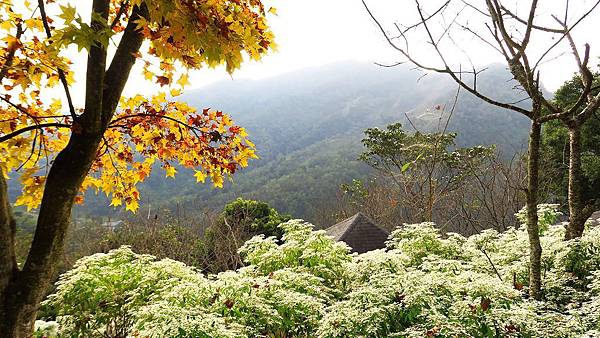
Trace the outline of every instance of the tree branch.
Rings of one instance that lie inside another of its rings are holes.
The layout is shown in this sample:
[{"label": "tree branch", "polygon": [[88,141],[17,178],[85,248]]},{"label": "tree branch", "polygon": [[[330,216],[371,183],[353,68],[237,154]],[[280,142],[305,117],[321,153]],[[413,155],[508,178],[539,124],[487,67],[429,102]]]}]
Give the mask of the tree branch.
[{"label": "tree branch", "polygon": [[[534,29],[550,33],[554,33],[561,34],[565,32],[561,29],[555,29],[536,25],[532,24],[531,27]],[[507,14],[514,19],[523,24],[528,24],[528,22],[514,14],[508,9],[506,7],[502,6],[501,5],[501,9]]]},{"label": "tree branch", "polygon": [[115,27],[118,23],[121,17],[125,12],[126,9],[129,5],[129,1],[122,1],[121,4],[117,13],[114,20],[113,21],[110,25],[111,29]]},{"label": "tree branch", "polygon": [[62,123],[43,123],[41,124],[31,125],[14,131],[10,133],[0,136],[0,143],[8,140],[19,135],[29,131],[45,128],[52,127],[67,128],[71,128],[71,125],[66,124]]},{"label": "tree branch", "polygon": [[112,61],[106,73],[105,82],[105,86],[103,91],[102,114],[102,122],[105,127],[109,124],[115,111],[131,70],[136,60],[134,54],[138,52],[141,47],[144,37],[137,29],[137,24],[135,21],[148,15],[148,9],[144,3],[140,6],[135,6],[130,17],[122,38],[118,46]]},{"label": "tree branch", "polygon": [[204,132],[200,129],[177,119],[168,116],[146,113],[135,113],[137,114],[128,115],[117,118],[111,121],[108,127],[110,128],[117,127],[124,127],[115,123],[131,118],[140,117],[149,117],[160,118],[172,121],[177,123],[191,130],[197,136],[199,135],[196,132]]},{"label": "tree branch", "polygon": [[[107,52],[106,46],[96,39],[89,49],[87,61],[85,103],[85,108],[84,112],[81,116],[82,128],[86,133],[95,134],[102,133],[102,117],[103,89],[106,85],[105,81]],[[91,28],[96,34],[107,28],[110,0],[94,0],[92,5],[91,18]]]},{"label": "tree branch", "polygon": [[[72,100],[67,80],[66,81],[66,76],[64,72],[61,68],[57,66],[57,71],[65,93],[67,100],[69,108],[70,113],[74,121],[78,118]],[[38,0],[38,7],[39,7],[45,31],[48,39],[52,38],[51,30],[49,25],[45,8],[44,0]]]},{"label": "tree branch", "polygon": [[490,104],[503,108],[515,111],[529,117],[532,113],[530,111],[520,107],[495,100],[485,95],[484,95],[467,84],[458,77],[455,72],[448,67],[444,68],[439,68],[427,66],[414,59],[407,51],[394,43],[379,21],[370,9],[365,0],[361,0],[370,17],[375,23],[380,31],[387,41],[390,46],[399,52],[410,62],[420,69],[439,73],[448,74],[457,83],[470,93]]},{"label": "tree branch", "polygon": [[[0,69],[0,84],[6,75],[8,73],[8,69],[12,66],[13,59],[16,52],[16,48],[11,48],[5,57],[5,62]],[[22,24],[20,21],[17,25],[17,29],[16,38],[18,41],[22,35],[24,31],[22,28]]]}]

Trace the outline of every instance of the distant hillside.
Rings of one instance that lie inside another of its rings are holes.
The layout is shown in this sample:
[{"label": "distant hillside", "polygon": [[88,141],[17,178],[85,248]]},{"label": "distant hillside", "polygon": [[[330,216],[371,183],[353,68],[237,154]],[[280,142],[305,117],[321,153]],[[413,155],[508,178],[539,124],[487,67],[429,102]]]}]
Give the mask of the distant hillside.
[{"label": "distant hillside", "polygon": [[[199,108],[210,107],[230,113],[238,123],[246,128],[257,147],[260,160],[252,162],[249,168],[236,175],[234,184],[228,184],[224,190],[215,190],[207,185],[194,185],[190,173],[183,173],[175,180],[164,178],[164,174],[158,170],[142,187],[143,197],[142,209],[147,201],[154,205],[184,206],[188,209],[219,208],[228,201],[238,196],[265,200],[281,211],[309,219],[321,202],[332,198],[339,190],[339,184],[368,174],[368,168],[356,160],[361,151],[360,142],[364,129],[400,121],[407,128],[411,128],[406,116],[421,130],[434,130],[440,122],[440,110],[429,109],[437,105],[451,104],[457,88],[448,78],[437,75],[429,75],[419,80],[421,74],[406,67],[386,68],[360,63],[343,63],[308,69],[262,80],[239,80],[220,83],[188,92],[182,99]],[[448,129],[459,133],[458,141],[461,145],[496,144],[507,153],[521,150],[527,138],[528,120],[517,114],[488,105],[469,94],[462,92]],[[501,100],[517,101],[508,72],[500,66],[491,66],[478,81],[478,88]],[[91,201],[84,210],[100,215],[110,211],[101,201]]]}]

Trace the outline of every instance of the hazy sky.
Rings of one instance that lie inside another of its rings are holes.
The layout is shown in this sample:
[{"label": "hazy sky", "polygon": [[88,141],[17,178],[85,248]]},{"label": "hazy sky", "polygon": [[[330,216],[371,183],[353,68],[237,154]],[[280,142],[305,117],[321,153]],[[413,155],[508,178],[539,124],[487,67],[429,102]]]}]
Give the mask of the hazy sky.
[{"label": "hazy sky", "polygon": [[[401,58],[391,49],[374,23],[368,15],[360,0],[305,0],[299,1],[281,0],[272,2],[278,9],[278,16],[271,21],[279,46],[278,52],[268,56],[258,63],[247,63],[232,78],[256,78],[265,77],[306,67],[346,60],[358,60],[368,62],[392,62]],[[366,0],[369,5],[389,30],[394,21],[408,24],[413,22],[415,13],[407,11],[406,7],[413,7],[414,0]],[[592,46],[593,63],[598,65],[600,53],[600,6],[584,22],[573,31],[575,39],[581,49],[583,44],[587,42]],[[548,89],[554,90],[577,70],[571,54],[567,54],[542,68],[543,82]],[[494,53],[482,49],[479,43],[465,39],[461,46],[473,56],[474,62],[483,65],[496,61],[503,62],[502,58]],[[550,14],[562,15],[564,0],[542,0],[537,23],[550,23],[556,27],[556,23],[552,21]],[[197,87],[218,79],[232,79],[222,71],[213,70],[195,76]],[[571,17],[575,17],[591,7],[597,0],[571,0]],[[423,3],[434,5],[438,0],[422,0]],[[478,28],[485,27],[473,22],[466,22]],[[518,0],[506,1],[507,4],[518,4]],[[526,17],[525,8],[519,14]],[[538,46],[532,45],[532,49],[541,50]]]},{"label": "hazy sky", "polygon": [[[199,87],[221,80],[233,81],[237,79],[270,77],[279,74],[312,66],[350,60],[369,62],[391,62],[400,60],[398,53],[393,51],[385,41],[383,36],[369,16],[360,0],[267,0],[267,5],[274,5],[278,10],[278,16],[271,18],[271,24],[279,46],[278,51],[265,57],[259,62],[247,62],[232,77],[222,69],[209,69],[196,72],[192,77],[192,87]],[[393,29],[393,22],[406,25],[413,23],[416,13],[406,9],[414,6],[414,0],[366,0],[378,18],[386,25],[386,29]],[[580,49],[586,41],[592,46],[593,64],[599,64],[600,46],[600,5],[591,16],[573,32]],[[554,90],[576,70],[576,66],[570,54],[548,64],[542,70],[542,81],[548,90]],[[480,43],[474,44],[472,37],[458,38],[460,47],[470,55],[476,64],[481,65],[503,61],[500,56],[482,48]],[[547,23],[551,13],[563,13],[564,0],[542,0],[537,23]],[[138,93],[142,87],[146,93],[157,90],[157,86],[143,80],[139,71],[130,80],[126,89],[126,94]],[[571,0],[571,12],[573,17],[592,6],[597,0]],[[410,49],[421,58],[436,62],[435,55],[426,49],[423,44],[417,44]],[[79,83],[84,83],[83,79],[85,66],[82,61],[78,74]],[[479,21],[464,22],[475,29],[482,29]],[[510,0],[505,3],[519,6],[530,1]],[[433,6],[442,0],[420,0],[425,4]],[[455,50],[453,56],[465,60],[463,56]],[[83,93],[81,86],[75,86],[74,91]],[[521,9],[519,15],[526,16],[525,9]],[[532,50],[542,50],[533,43]]]}]

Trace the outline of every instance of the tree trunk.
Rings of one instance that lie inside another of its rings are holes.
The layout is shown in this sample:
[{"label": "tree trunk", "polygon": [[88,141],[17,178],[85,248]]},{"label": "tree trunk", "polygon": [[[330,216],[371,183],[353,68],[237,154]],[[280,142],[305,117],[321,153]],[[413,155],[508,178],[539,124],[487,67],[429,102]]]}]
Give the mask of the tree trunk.
[{"label": "tree trunk", "polygon": [[582,193],[583,181],[583,175],[581,167],[581,131],[579,126],[571,126],[569,129],[569,144],[570,148],[569,161],[568,203],[569,205],[569,222],[566,228],[565,239],[568,240],[581,237],[583,233],[586,220],[589,216],[589,212],[586,208]]},{"label": "tree trunk", "polygon": [[31,336],[39,304],[45,295],[61,256],[74,200],[84,179],[88,173],[95,156],[101,139],[100,134],[77,135],[73,134],[67,147],[58,154],[51,168],[47,178],[36,229],[29,255],[22,271],[16,273],[5,289],[5,300],[0,321],[0,337],[27,338]]},{"label": "tree trunk", "polygon": [[[32,334],[39,304],[45,295],[61,256],[74,200],[96,156],[101,139],[116,108],[120,97],[136,59],[135,54],[139,50],[144,37],[137,29],[137,20],[148,13],[146,6],[134,7],[126,28],[108,70],[106,70],[107,53],[105,47],[99,44],[92,45],[88,57],[86,80],[85,112],[73,122],[74,126],[68,145],[55,158],[48,175],[38,217],[37,225],[31,248],[22,271],[18,271],[14,257],[14,240],[15,226],[11,216],[4,178],[0,179],[0,282],[0,338],[30,338]],[[100,16],[92,17],[92,28],[96,31],[102,31],[108,20],[110,2],[106,0],[93,0],[92,13]]]},{"label": "tree trunk", "polygon": [[2,320],[8,317],[9,313],[5,305],[8,297],[8,289],[14,277],[18,272],[15,251],[15,239],[16,227],[14,219],[12,215],[10,203],[8,196],[7,185],[3,172],[0,168],[0,337],[12,337],[4,329],[7,320]]},{"label": "tree trunk", "polygon": [[[30,250],[22,271],[16,273],[5,290],[6,299],[3,308],[3,315],[0,319],[0,337],[23,338],[31,337],[39,305],[46,293],[57,266],[61,259],[65,237],[70,220],[72,206],[82,184],[89,171],[97,153],[105,128],[102,114],[103,110],[103,92],[105,88],[106,62],[107,55],[106,48],[100,44],[90,46],[87,64],[85,104],[84,113],[73,121],[73,129],[68,144],[55,158],[46,179],[35,232]],[[107,22],[109,7],[109,0],[93,0],[91,26],[94,31],[99,32]],[[131,67],[123,67],[124,83]],[[121,92],[116,96],[118,101]],[[121,86],[116,89],[123,90]]]},{"label": "tree trunk", "polygon": [[538,180],[539,172],[540,142],[541,126],[538,122],[534,120],[531,127],[529,139],[528,170],[527,203],[526,207],[527,211],[527,229],[530,247],[529,287],[529,293],[532,298],[537,299],[541,299],[541,256],[542,250],[540,242],[537,209]]}]

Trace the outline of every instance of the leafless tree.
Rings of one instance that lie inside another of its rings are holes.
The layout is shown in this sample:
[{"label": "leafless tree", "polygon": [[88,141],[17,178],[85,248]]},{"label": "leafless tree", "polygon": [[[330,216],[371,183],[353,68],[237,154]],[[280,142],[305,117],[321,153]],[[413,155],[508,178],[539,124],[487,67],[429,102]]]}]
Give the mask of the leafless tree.
[{"label": "leafless tree", "polygon": [[458,232],[462,234],[477,233],[482,230],[490,228],[500,231],[504,231],[519,224],[515,216],[525,202],[522,193],[526,179],[525,174],[526,168],[518,153],[509,160],[497,153],[486,161],[485,165],[472,169],[469,180],[458,190],[446,207],[448,211],[455,210],[454,229],[462,225],[462,229]]},{"label": "leafless tree", "polygon": [[[567,238],[575,236],[579,233],[579,221],[585,214],[581,204],[581,193],[577,178],[581,171],[577,143],[580,137],[577,131],[590,114],[600,106],[600,95],[591,96],[591,73],[588,67],[590,46],[586,44],[582,58],[570,32],[597,8],[600,1],[595,2],[589,9],[575,19],[570,17],[569,0],[564,0],[564,14],[549,16],[557,24],[551,25],[547,20],[540,24],[541,19],[537,14],[539,0],[515,2],[513,8],[501,0],[448,0],[432,8],[425,8],[422,1],[414,0],[413,5],[417,17],[414,23],[393,24],[393,31],[387,30],[366,1],[362,0],[367,11],[391,47],[399,53],[402,59],[398,64],[409,62],[422,71],[446,74],[464,89],[487,103],[510,110],[528,117],[531,121],[527,162],[527,186],[526,190],[527,224],[530,246],[530,295],[538,300],[541,296],[541,247],[539,238],[537,208],[538,198],[541,127],[543,123],[555,119],[563,121],[569,126],[573,151],[570,163],[569,206],[572,220],[567,229]],[[476,48],[489,48],[501,55],[517,84],[516,89],[524,93],[531,105],[527,108],[515,102],[505,102],[477,88],[477,78],[485,69],[477,68],[471,60],[470,54],[459,46],[455,37],[460,34],[469,36],[480,44]],[[561,109],[544,97],[541,86],[540,65],[551,60],[553,52],[563,43],[568,44],[578,65],[582,81],[590,84],[583,91],[580,97],[572,107]],[[436,56],[436,61],[427,61],[428,51],[416,53],[408,47],[415,43],[421,36],[425,37],[429,51]],[[542,41],[549,36],[555,39],[547,43],[545,51],[538,56],[530,47],[534,39]],[[519,10],[525,6],[528,14],[524,17],[519,16]],[[464,55],[464,60],[452,60],[457,55]],[[481,22],[481,27],[474,27],[473,22]],[[586,107],[579,113],[575,114],[582,106]]]},{"label": "leafless tree", "polygon": [[[519,154],[510,159],[505,158],[497,152],[491,156],[486,157],[484,162],[470,168],[468,175],[456,189],[444,193],[443,197],[436,200],[432,216],[441,232],[453,232],[465,235],[470,235],[489,228],[504,232],[507,228],[520,226],[515,216],[525,202],[523,187],[526,182],[526,165]],[[351,216],[360,211],[370,217],[381,227],[392,230],[404,223],[419,223],[422,219],[423,205],[420,201],[427,201],[427,193],[422,197],[417,193],[399,188],[386,175],[376,175],[366,182],[355,181],[352,185],[345,185],[345,194],[343,190],[332,203],[321,205],[318,224],[326,227]],[[426,180],[426,173],[422,179]]]}]

